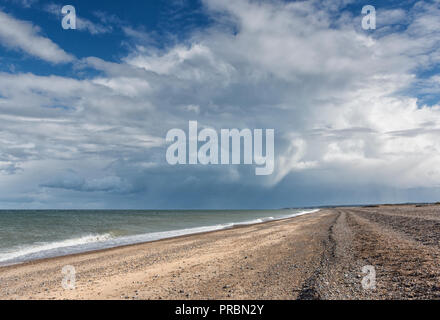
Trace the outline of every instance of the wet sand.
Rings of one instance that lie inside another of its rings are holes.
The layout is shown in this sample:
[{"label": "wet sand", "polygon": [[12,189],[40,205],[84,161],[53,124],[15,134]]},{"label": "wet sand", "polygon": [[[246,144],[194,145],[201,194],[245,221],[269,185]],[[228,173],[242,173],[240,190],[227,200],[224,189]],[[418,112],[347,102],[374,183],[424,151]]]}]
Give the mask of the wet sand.
[{"label": "wet sand", "polygon": [[[418,205],[328,209],[289,219],[141,244],[32,262],[25,264],[0,268],[0,299],[417,299],[440,298],[440,205]],[[63,275],[61,271],[65,265],[72,265],[76,271],[75,290],[65,290],[62,285]],[[367,265],[374,266],[376,273],[376,288],[367,290],[362,287],[363,274],[361,268]]]}]

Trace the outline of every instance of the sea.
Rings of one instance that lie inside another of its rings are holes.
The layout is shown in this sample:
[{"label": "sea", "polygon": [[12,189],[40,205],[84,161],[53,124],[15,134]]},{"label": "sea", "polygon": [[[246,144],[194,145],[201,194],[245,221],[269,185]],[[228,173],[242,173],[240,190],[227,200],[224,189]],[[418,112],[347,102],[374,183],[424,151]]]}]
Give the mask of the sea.
[{"label": "sea", "polygon": [[280,209],[276,210],[0,210],[0,265],[11,265],[39,259],[54,257],[96,250],[152,241],[186,235],[231,228],[236,226],[260,223],[268,221],[298,216],[314,212],[319,209]]}]

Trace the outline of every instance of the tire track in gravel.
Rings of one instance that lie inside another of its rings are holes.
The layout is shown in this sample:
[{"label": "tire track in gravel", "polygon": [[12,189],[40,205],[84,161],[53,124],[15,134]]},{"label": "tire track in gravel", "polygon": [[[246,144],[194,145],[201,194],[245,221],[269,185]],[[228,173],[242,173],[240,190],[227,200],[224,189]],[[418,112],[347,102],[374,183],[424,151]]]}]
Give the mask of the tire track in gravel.
[{"label": "tire track in gravel", "polygon": [[302,294],[298,297],[301,299],[336,299],[340,300],[357,299],[370,299],[376,297],[376,292],[366,291],[362,289],[361,282],[361,274],[362,266],[366,264],[358,259],[355,254],[354,241],[356,234],[348,222],[348,213],[346,210],[334,209],[337,214],[333,222],[328,229],[328,237],[323,243],[325,250],[321,258],[320,263],[314,272],[312,277],[307,280],[304,284]]},{"label": "tire track in gravel", "polygon": [[322,279],[326,273],[327,273],[331,265],[335,264],[336,254],[336,247],[335,232],[334,230],[341,216],[341,212],[337,212],[337,214],[330,225],[327,232],[327,237],[322,240],[322,246],[324,249],[321,255],[319,263],[313,273],[304,283],[299,294],[298,295],[297,299],[302,300],[316,300],[323,299],[325,294],[327,290],[323,284],[327,284],[329,282]]}]

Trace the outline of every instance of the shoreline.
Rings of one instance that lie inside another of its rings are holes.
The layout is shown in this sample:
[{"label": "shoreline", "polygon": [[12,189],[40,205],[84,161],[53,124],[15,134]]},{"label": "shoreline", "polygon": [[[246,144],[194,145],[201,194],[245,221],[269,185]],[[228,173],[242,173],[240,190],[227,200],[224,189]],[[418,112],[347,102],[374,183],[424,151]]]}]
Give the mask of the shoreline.
[{"label": "shoreline", "polygon": [[157,242],[172,239],[179,239],[195,235],[202,235],[216,232],[255,225],[264,224],[269,222],[280,221],[291,219],[301,216],[318,212],[323,209],[304,209],[305,212],[300,212],[296,215],[289,217],[287,217],[252,223],[238,222],[232,226],[219,229],[199,232],[183,234],[183,235],[172,236],[154,240],[118,245],[106,248],[95,249],[62,255],[33,259],[21,262],[4,263],[0,262],[0,269],[24,265],[29,265],[35,263],[46,262],[55,259],[65,257],[72,257],[84,255],[90,253],[90,254],[108,251],[116,249]]},{"label": "shoreline", "polygon": [[[235,295],[222,287],[230,287],[231,274],[241,273],[246,274],[245,282],[253,280],[267,263],[276,261],[275,257],[283,258],[285,252],[274,255],[273,244],[279,249],[279,245],[286,250],[291,250],[281,243],[287,239],[288,234],[295,233],[301,229],[312,231],[309,227],[328,213],[320,211],[295,217],[279,219],[250,225],[239,225],[232,228],[187,235],[144,243],[52,258],[48,258],[0,268],[0,300],[5,299],[47,300],[54,299],[105,299],[146,299],[190,299],[194,296],[198,299],[210,299],[218,296],[227,300]],[[64,290],[61,284],[64,276],[61,269],[65,266],[74,266],[76,273],[76,290]],[[206,292],[211,291],[214,287],[223,292],[220,295]],[[250,284],[246,284],[242,294],[246,295]],[[246,263],[240,267],[240,261]]]},{"label": "shoreline", "polygon": [[[40,260],[0,268],[0,300],[163,300],[245,300],[338,299],[347,300],[370,299],[440,299],[440,270],[437,265],[440,260],[440,236],[436,228],[440,220],[440,206],[401,205],[397,206],[334,208],[290,218],[188,235],[90,252]],[[61,272],[65,266],[71,266],[75,271],[75,290],[65,290],[62,285],[65,275]],[[376,284],[374,288],[363,288],[364,266],[375,268]]]}]

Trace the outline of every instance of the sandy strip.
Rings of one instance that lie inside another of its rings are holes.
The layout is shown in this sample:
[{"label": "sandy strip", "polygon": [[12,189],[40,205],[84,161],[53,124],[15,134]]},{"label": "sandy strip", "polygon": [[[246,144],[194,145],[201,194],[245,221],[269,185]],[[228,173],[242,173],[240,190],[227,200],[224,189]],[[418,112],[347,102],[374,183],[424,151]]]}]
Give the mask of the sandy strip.
[{"label": "sandy strip", "polygon": [[[440,253],[437,239],[440,214],[440,206],[418,207],[414,206],[386,207],[331,209],[288,219],[141,244],[32,262],[25,264],[0,268],[0,299],[389,299],[440,298]],[[366,265],[374,265],[377,275],[377,283],[375,289],[364,289],[361,284],[363,274],[361,268]],[[74,266],[76,271],[76,289],[67,291],[61,286],[64,275],[60,272],[65,265]]]},{"label": "sandy strip", "polygon": [[[293,241],[297,242],[296,246],[310,246],[320,241],[314,235],[314,226],[322,220],[329,221],[328,213],[311,214],[288,219],[182,237],[63,257],[42,260],[20,265],[0,268],[0,299],[164,299],[245,298],[294,298],[293,286],[299,289],[303,280],[293,272],[289,277],[293,283],[287,285],[284,273],[301,269],[314,255],[303,249],[301,258],[293,254],[291,245]],[[63,275],[60,270],[67,265],[73,265],[76,270],[76,290],[66,290],[61,286]],[[303,235],[307,236],[304,240],[298,241]],[[285,255],[289,256],[289,262],[285,261]]]}]

